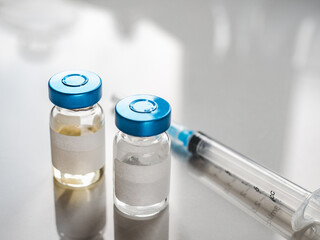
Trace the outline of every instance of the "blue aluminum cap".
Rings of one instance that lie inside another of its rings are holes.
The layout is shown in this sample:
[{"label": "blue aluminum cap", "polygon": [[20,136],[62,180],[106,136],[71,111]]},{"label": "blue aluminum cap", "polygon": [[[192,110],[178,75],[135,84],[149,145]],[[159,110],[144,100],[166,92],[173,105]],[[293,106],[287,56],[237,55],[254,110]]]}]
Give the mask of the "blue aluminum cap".
[{"label": "blue aluminum cap", "polygon": [[102,94],[102,82],[99,76],[93,72],[82,70],[72,70],[70,71],[65,71],[58,73],[54,75],[50,78],[48,83],[49,91],[49,98],[52,103],[58,106],[63,108],[72,109],[83,108],[91,106],[98,102],[101,98]]},{"label": "blue aluminum cap", "polygon": [[127,97],[123,99],[118,102],[115,108],[115,123],[119,130],[127,134],[134,136],[145,137],[157,135],[166,131],[170,127],[171,117],[171,107],[167,101],[159,97],[151,95],[132,95],[134,96]]}]

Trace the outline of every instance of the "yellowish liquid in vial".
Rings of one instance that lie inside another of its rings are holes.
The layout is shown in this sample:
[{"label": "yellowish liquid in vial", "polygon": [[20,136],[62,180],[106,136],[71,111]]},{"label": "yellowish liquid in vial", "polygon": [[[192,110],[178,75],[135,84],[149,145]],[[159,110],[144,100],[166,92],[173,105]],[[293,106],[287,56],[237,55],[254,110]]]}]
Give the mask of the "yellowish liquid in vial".
[{"label": "yellowish liquid in vial", "polygon": [[[67,186],[74,187],[86,187],[100,180],[102,177],[104,173],[104,167],[103,167],[96,171],[87,173],[85,174],[76,174],[64,173],[54,167],[53,168],[53,174],[55,179],[60,183]],[[81,136],[91,134],[96,132],[100,129],[94,126],[83,126],[79,127],[77,126],[69,125],[67,126],[63,126],[59,127],[56,131],[61,134],[69,136]]]},{"label": "yellowish liquid in vial", "polygon": [[80,126],[67,125],[69,126],[63,126],[59,127],[56,131],[61,134],[69,136],[81,136],[91,134],[97,132],[99,129],[97,127],[93,126],[84,126],[78,127]]}]

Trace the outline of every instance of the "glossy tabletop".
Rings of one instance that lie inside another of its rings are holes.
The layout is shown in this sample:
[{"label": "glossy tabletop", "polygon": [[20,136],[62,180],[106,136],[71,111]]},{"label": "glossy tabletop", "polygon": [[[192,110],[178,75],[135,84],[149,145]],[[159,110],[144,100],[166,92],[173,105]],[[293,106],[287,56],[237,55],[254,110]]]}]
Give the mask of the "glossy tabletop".
[{"label": "glossy tabletop", "polygon": [[[230,203],[203,182],[195,163],[186,155],[173,151],[172,156],[170,206],[156,218],[142,221],[128,219],[116,210],[113,205],[112,140],[116,130],[114,123],[112,96],[125,96],[138,93],[154,94],[163,97],[171,103],[173,120],[193,129],[202,131],[308,190],[313,191],[320,187],[320,147],[320,9],[320,1],[312,0],[225,0],[187,1],[155,0],[94,0],[90,1],[34,0],[0,0],[0,100],[1,104],[0,125],[0,239],[9,240],[67,239],[62,232],[79,239],[88,239],[91,230],[96,239],[182,240],[237,239],[283,239]],[[52,176],[49,133],[49,115],[52,105],[48,98],[48,80],[54,73],[69,69],[86,69],[97,73],[103,79],[103,96],[100,102],[105,111],[106,121],[106,165],[105,178],[93,187],[79,191],[62,188],[54,182]]]}]

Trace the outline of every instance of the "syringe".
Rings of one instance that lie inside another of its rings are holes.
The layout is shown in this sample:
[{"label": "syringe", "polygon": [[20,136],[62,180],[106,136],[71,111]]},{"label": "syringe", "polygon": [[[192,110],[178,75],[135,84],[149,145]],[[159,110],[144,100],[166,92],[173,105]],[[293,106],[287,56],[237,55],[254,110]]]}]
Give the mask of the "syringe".
[{"label": "syringe", "polygon": [[277,232],[287,239],[320,239],[320,189],[312,193],[267,169],[255,162],[220,143],[212,139],[200,132],[194,132],[176,124],[172,124],[168,131],[172,141],[176,146],[180,146],[194,155],[200,156],[212,163],[210,167],[208,164],[201,170],[206,171],[211,171],[212,176],[212,180],[216,181],[220,187],[220,193],[247,213]]}]

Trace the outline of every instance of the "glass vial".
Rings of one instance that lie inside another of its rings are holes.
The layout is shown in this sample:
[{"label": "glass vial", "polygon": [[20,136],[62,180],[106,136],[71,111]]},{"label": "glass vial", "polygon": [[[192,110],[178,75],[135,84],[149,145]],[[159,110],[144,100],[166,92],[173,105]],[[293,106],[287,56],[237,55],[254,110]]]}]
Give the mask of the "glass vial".
[{"label": "glass vial", "polygon": [[146,218],[154,215],[165,209],[168,204],[168,198],[170,186],[170,171],[171,165],[170,142],[169,136],[166,132],[170,125],[171,109],[169,103],[163,99],[152,95],[135,95],[121,100],[117,104],[115,108],[115,123],[119,130],[114,139],[114,147],[113,151],[114,157],[114,202],[116,207],[122,212],[134,218]]},{"label": "glass vial", "polygon": [[56,180],[62,184],[72,187],[86,187],[98,181],[102,176],[104,171],[105,157],[105,141],[104,114],[101,106],[97,103],[100,99],[102,94],[102,82],[99,76],[92,72],[79,70],[77,71],[66,71],[55,74],[49,81],[49,97],[54,106],[51,111],[50,118],[51,154],[52,155],[53,175]]}]

